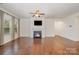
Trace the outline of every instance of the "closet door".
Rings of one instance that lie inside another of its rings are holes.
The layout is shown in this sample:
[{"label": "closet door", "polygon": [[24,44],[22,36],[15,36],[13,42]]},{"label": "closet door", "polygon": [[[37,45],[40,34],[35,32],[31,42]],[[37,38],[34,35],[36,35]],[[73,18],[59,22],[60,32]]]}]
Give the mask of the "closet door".
[{"label": "closet door", "polygon": [[5,13],[4,15],[3,24],[3,36],[4,40],[3,38],[4,42],[5,43],[6,43],[12,40],[12,17],[9,15]]}]

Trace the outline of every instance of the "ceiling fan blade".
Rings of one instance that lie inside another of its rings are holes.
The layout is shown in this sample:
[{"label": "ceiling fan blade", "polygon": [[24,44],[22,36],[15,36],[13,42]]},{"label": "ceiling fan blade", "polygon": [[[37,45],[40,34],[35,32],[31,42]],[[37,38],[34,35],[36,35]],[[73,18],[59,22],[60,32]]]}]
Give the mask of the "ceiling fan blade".
[{"label": "ceiling fan blade", "polygon": [[33,18],[35,15],[32,15]]},{"label": "ceiling fan blade", "polygon": [[30,12],[29,14],[36,14],[31,12]]},{"label": "ceiling fan blade", "polygon": [[44,13],[40,13],[40,15],[46,15]]}]

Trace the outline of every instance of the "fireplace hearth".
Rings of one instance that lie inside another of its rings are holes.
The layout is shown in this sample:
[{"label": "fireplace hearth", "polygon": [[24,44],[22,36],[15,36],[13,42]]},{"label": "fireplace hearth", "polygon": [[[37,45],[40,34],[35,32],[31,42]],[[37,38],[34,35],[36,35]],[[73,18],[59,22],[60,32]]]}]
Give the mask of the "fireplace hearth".
[{"label": "fireplace hearth", "polygon": [[42,31],[34,31],[33,33],[33,37],[36,38],[42,38]]}]

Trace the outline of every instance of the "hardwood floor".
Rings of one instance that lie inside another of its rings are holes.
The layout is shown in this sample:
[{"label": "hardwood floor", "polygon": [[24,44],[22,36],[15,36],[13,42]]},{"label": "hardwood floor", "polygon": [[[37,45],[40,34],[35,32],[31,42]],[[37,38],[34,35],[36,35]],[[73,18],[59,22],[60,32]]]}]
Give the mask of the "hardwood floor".
[{"label": "hardwood floor", "polygon": [[3,55],[79,55],[79,42],[74,41],[58,36],[54,36],[56,37],[51,38],[53,37],[41,39],[34,39],[23,37],[21,37],[21,38],[8,43],[0,47],[0,54]]}]

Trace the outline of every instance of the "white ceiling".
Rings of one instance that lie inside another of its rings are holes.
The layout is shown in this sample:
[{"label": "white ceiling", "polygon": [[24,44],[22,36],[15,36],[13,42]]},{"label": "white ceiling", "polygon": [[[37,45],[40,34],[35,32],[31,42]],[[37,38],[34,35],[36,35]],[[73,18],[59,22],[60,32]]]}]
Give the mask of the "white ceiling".
[{"label": "white ceiling", "polygon": [[58,17],[56,18],[60,17],[64,17],[75,13],[79,12],[79,4],[77,3],[3,3],[1,4],[0,5],[0,6],[9,12],[10,12],[21,18],[29,18],[33,15],[28,14],[31,12],[34,12],[37,8],[41,10],[41,12],[45,13],[45,17],[48,18],[56,17],[54,18]]}]

